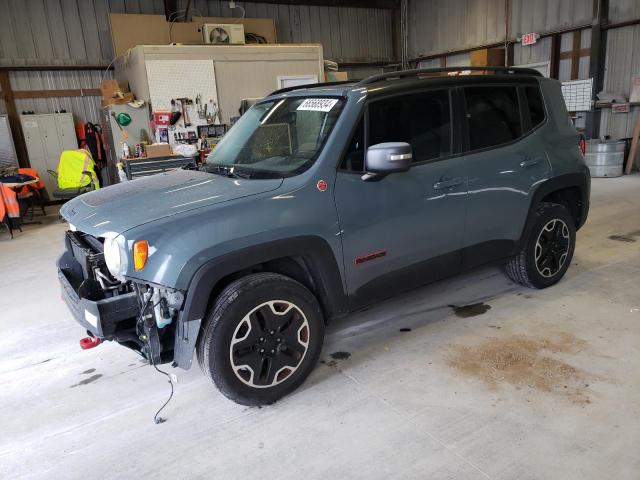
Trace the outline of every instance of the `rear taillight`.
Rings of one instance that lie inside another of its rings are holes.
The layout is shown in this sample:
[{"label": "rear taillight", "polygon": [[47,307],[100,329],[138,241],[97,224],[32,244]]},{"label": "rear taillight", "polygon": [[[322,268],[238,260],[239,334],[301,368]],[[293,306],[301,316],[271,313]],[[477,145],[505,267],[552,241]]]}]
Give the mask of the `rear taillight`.
[{"label": "rear taillight", "polygon": [[586,152],[586,141],[584,137],[581,137],[579,141],[579,148],[583,156],[585,156]]}]

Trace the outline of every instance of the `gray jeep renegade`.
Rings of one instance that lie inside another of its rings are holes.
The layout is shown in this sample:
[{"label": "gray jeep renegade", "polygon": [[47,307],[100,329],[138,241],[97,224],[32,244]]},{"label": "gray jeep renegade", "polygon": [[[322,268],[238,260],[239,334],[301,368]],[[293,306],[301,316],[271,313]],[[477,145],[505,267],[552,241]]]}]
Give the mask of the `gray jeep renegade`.
[{"label": "gray jeep renegade", "polygon": [[60,213],[71,224],[58,265],[63,297],[77,321],[87,330],[91,346],[110,339],[138,352],[152,365],[167,363],[188,370],[195,350],[200,365],[223,394],[244,405],[268,404],[299,387],[319,360],[326,323],[370,303],[484,263],[504,259],[508,276],[522,285],[541,289],[559,282],[571,263],[577,230],[585,223],[589,207],[590,177],[582,155],[583,141],[572,125],[557,81],[541,77],[536,71],[512,68],[484,68],[472,75],[450,75],[466,69],[412,70],[374,76],[361,81],[325,84],[275,91],[244,114],[206,160],[206,171],[179,170],[127,182],[82,195],[66,204]]}]

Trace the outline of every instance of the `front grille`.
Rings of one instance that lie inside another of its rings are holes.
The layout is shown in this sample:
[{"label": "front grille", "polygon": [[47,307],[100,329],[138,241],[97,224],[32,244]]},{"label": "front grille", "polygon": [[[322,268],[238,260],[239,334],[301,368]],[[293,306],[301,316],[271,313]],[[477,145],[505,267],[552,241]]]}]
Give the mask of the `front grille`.
[{"label": "front grille", "polygon": [[79,264],[82,269],[84,279],[91,278],[95,280],[94,267],[105,267],[103,250],[101,242],[96,238],[89,235],[71,231],[67,231],[66,234],[68,242],[68,248],[74,258]]},{"label": "front grille", "polygon": [[93,297],[109,297],[131,292],[131,286],[114,278],[108,270],[104,258],[104,249],[103,240],[82,232],[78,232],[66,231],[67,249],[73,259],[77,264],[75,270],[81,270],[81,276],[78,280],[80,284],[85,284],[89,287]]}]

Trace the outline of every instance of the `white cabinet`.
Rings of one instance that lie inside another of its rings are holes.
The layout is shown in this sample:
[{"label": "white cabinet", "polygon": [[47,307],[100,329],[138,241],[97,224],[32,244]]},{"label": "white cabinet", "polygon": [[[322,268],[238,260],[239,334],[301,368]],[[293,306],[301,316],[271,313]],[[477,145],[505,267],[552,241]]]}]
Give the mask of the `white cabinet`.
[{"label": "white cabinet", "polygon": [[72,113],[59,113],[57,114],[47,114],[21,115],[21,121],[30,163],[33,168],[37,169],[46,185],[47,191],[51,194],[57,187],[55,180],[46,170],[57,171],[60,154],[64,150],[78,149]]}]

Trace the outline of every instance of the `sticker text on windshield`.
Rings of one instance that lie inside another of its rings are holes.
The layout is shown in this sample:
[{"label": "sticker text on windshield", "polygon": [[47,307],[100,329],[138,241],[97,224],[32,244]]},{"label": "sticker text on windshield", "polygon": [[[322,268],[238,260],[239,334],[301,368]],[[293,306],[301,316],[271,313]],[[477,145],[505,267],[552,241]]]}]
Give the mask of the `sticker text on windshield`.
[{"label": "sticker text on windshield", "polygon": [[312,111],[329,112],[338,101],[338,99],[322,98],[307,98],[298,106],[297,110],[302,111]]}]

